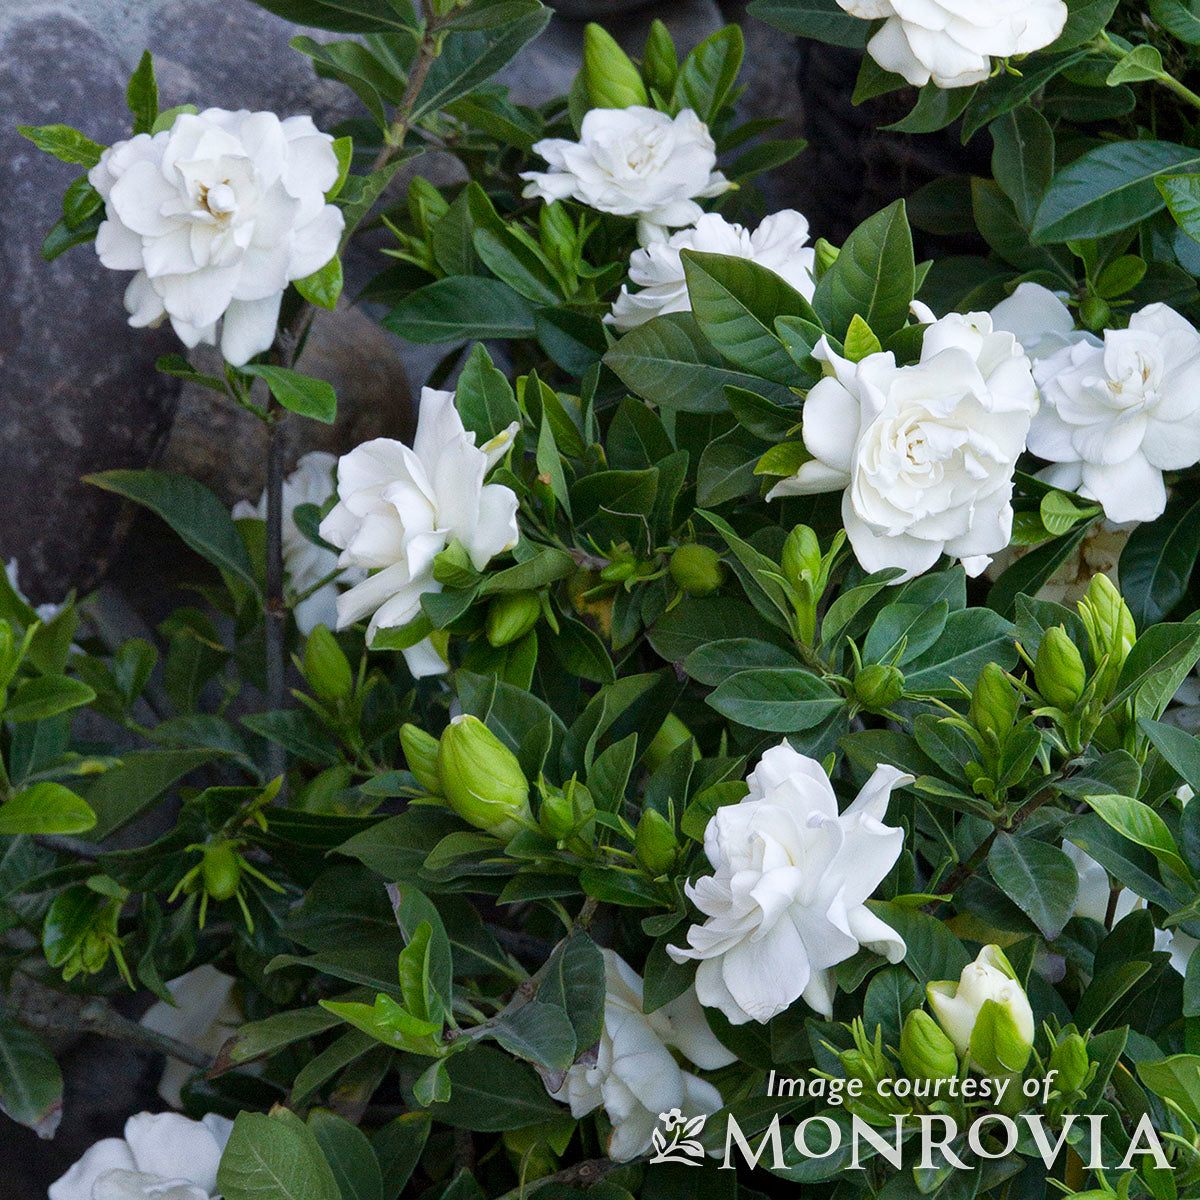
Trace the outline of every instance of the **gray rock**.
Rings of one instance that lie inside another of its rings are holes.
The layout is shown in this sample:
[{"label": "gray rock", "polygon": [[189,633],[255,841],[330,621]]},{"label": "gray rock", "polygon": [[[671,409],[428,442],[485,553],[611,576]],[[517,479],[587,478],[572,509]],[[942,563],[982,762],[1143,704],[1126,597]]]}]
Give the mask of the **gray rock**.
[{"label": "gray rock", "polygon": [[338,82],[317,77],[310,58],[289,46],[290,39],[303,34],[321,42],[348,37],[295,25],[245,0],[168,0],[153,11],[145,30],[145,46],[153,52],[160,77],[163,107],[188,102],[204,107],[268,109],[282,116],[303,113],[311,115],[320,128],[327,129],[348,118],[366,114],[353,92]]},{"label": "gray rock", "polygon": [[45,17],[10,26],[0,42],[0,102],[6,118],[0,125],[0,229],[0,373],[5,381],[0,407],[0,472],[5,488],[4,521],[0,527],[0,556],[20,559],[22,585],[36,600],[57,599],[70,587],[90,588],[111,562],[120,545],[122,508],[110,496],[81,481],[81,475],[109,468],[146,465],[166,433],[178,384],[154,371],[155,357],[177,347],[173,335],[130,329],[121,299],[127,277],[104,270],[90,247],[75,248],[48,266],[40,256],[41,237],[59,219],[61,192],[80,169],[51,160],[18,135],[14,125],[62,122],[82,127],[99,141],[111,141],[127,128],[123,67],[90,29],[69,17]]},{"label": "gray rock", "polygon": [[[539,38],[527,46],[495,79],[511,88],[511,96],[517,103],[539,105],[551,98],[568,92],[581,63],[584,25],[584,18],[600,20],[629,54],[640,57],[652,22],[656,17],[666,24],[681,55],[725,24],[715,0],[679,0],[669,6],[656,5],[621,14],[619,20],[610,19],[617,9],[611,7],[608,13],[584,13],[582,9],[596,7],[582,3],[557,5],[564,17],[554,19]],[[576,20],[562,19],[568,16],[579,16]]]},{"label": "gray rock", "polygon": [[[283,425],[288,468],[304,453],[317,449],[339,454],[366,440],[380,436],[411,438],[413,407],[406,375],[398,354],[401,343],[358,309],[343,305],[333,312],[319,311],[298,368],[333,384],[338,396],[338,418],[332,426],[292,416]],[[265,483],[266,437],[262,422],[216,393],[188,383],[180,399],[176,419],[162,457],[163,468],[197,478],[229,504],[241,499],[257,500]],[[219,369],[219,358],[213,348],[200,348],[190,356],[199,370]]]}]

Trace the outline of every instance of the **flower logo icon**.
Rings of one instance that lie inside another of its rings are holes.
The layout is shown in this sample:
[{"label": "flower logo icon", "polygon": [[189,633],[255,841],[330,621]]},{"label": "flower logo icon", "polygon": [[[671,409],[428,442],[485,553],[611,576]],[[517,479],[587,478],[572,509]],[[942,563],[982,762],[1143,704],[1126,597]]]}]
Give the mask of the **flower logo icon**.
[{"label": "flower logo icon", "polygon": [[700,1166],[704,1156],[704,1149],[697,1139],[707,1120],[705,1113],[689,1118],[676,1108],[660,1114],[659,1119],[662,1128],[655,1128],[652,1134],[652,1143],[656,1152],[650,1163],[675,1163],[692,1166]]}]

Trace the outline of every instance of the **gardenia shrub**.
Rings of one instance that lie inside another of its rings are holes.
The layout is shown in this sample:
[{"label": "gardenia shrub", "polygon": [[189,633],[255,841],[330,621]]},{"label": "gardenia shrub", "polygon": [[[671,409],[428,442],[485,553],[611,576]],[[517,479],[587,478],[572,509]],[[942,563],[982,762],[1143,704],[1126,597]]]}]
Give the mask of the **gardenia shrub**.
[{"label": "gardenia shrub", "polygon": [[[1200,750],[1195,739],[1200,598],[1200,232],[1196,9],[1185,1],[753,0],[750,16],[807,39],[864,51],[855,98],[909,96],[902,134],[951,133],[990,155],[990,175],[944,177],[870,216],[835,246],[793,209],[771,212],[754,178],[804,150],[739,114],[742,32],[727,25],[681,58],[661,21],[633,58],[593,25],[570,94],[531,108],[490,80],[550,19],[540,0],[263,0],[272,12],[330,33],[292,43],[362,102],[359,117],[326,131],[304,116],[160,107],[149,55],[129,79],[130,134],[109,148],[62,124],[24,127],[33,144],[80,169],[42,251],[88,255],[131,277],[125,300],[134,326],[169,321],[184,348],[219,343],[224,369],[200,373],[180,351],[158,365],[256,415],[266,430],[265,492],[229,509],[199,482],[155,471],[105,471],[89,481],[156,513],[199,558],[189,599],[148,637],[122,641],[75,599],[34,611],[7,570],[0,580],[0,886],[6,1003],[0,1018],[0,1099],[7,1117],[49,1137],[73,1113],[43,1016],[161,1053],[163,1112],[133,1114],[49,1188],[49,1200],[435,1200],[777,1196],[1176,1200],[1200,1194]],[[285,462],[284,423],[335,420],[335,389],[304,371],[303,346],[315,309],[340,302],[343,249],[368,222],[390,239],[364,294],[399,338],[446,348],[417,405],[414,435]],[[420,173],[429,148],[457,159],[461,182],[438,187]]]}]

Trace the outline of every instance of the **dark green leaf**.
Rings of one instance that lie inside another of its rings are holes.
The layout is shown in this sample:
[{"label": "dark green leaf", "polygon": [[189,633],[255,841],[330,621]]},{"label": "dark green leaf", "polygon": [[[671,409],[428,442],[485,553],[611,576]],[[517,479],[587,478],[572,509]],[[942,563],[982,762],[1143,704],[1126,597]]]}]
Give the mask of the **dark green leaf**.
[{"label": "dark green leaf", "polygon": [[1055,939],[1072,916],[1076,903],[1079,883],[1077,868],[1059,847],[1031,838],[1000,834],[993,844],[987,860],[989,872],[999,887],[1037,926],[1048,942]]},{"label": "dark green leaf", "polygon": [[337,401],[333,387],[328,382],[306,376],[291,369],[263,364],[248,364],[240,369],[247,373],[265,380],[272,395],[284,408],[325,423],[331,423],[336,419]]},{"label": "dark green leaf", "polygon": [[407,340],[420,343],[434,343],[454,341],[533,337],[536,332],[534,311],[528,302],[500,280],[469,276],[451,276],[427,285],[411,293],[384,317],[383,326]]},{"label": "dark green leaf", "polygon": [[903,201],[897,201],[858,226],[847,240],[833,265],[819,281],[812,303],[828,331],[843,339],[854,316],[860,316],[881,341],[885,341],[905,325],[915,290],[915,266],[911,234]]},{"label": "dark green leaf", "polygon": [[751,728],[772,732],[797,732],[811,728],[839,709],[846,701],[827,684],[804,667],[744,670],[722,682],[707,699],[707,703],[723,715]]},{"label": "dark green leaf", "polygon": [[1154,180],[1161,175],[1178,175],[1200,170],[1200,155],[1188,147],[1161,141],[1120,141],[1089,150],[1054,177],[1036,213],[1032,237],[1039,242],[1059,242],[1100,237],[1122,230],[1160,211],[1166,203]]},{"label": "dark green leaf", "polygon": [[189,547],[221,569],[239,577],[258,594],[258,586],[245,545],[225,505],[208,489],[193,479],[158,471],[112,470],[84,477],[86,481],[145,506],[164,519]]}]

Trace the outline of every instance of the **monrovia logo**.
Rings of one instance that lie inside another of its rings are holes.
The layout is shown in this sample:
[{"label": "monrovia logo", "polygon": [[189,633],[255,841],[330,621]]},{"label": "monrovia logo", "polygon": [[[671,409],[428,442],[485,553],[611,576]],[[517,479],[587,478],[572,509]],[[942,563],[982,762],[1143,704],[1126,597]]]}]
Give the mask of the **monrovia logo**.
[{"label": "monrovia logo", "polygon": [[703,1147],[697,1139],[705,1125],[707,1117],[704,1113],[688,1119],[679,1109],[675,1108],[658,1116],[663,1129],[656,1127],[652,1134],[652,1142],[656,1153],[650,1163],[673,1163],[692,1166],[702,1165],[705,1154]]},{"label": "monrovia logo", "polygon": [[[951,1118],[943,1114],[896,1115],[890,1135],[852,1114],[848,1122],[821,1115],[805,1118],[792,1131],[791,1143],[804,1159],[825,1159],[847,1147],[851,1155],[844,1169],[861,1170],[875,1156],[900,1169],[907,1161],[926,1170],[947,1166],[959,1170],[979,1170],[979,1161],[965,1162],[958,1156],[965,1148],[957,1141],[964,1130]],[[1070,1144],[1091,1170],[1110,1166],[1102,1161],[1104,1115],[1065,1114],[1058,1132],[1052,1135],[1041,1114],[1023,1114],[1018,1118],[988,1112],[966,1126],[966,1147],[977,1160],[1001,1160],[1013,1154],[1022,1135],[1021,1123],[1047,1169]],[[735,1169],[737,1154],[751,1169],[762,1163],[777,1171],[786,1168],[783,1128],[777,1113],[765,1129],[757,1128],[748,1136],[732,1113],[727,1114],[722,1169]],[[655,1154],[649,1162],[701,1165],[706,1152],[698,1139],[706,1124],[707,1116],[685,1117],[677,1108],[658,1115],[661,1126],[652,1132]],[[1157,1168],[1173,1171],[1148,1113],[1136,1123],[1128,1148],[1116,1169],[1128,1170],[1147,1154]],[[750,1138],[761,1134],[756,1148]]]}]

